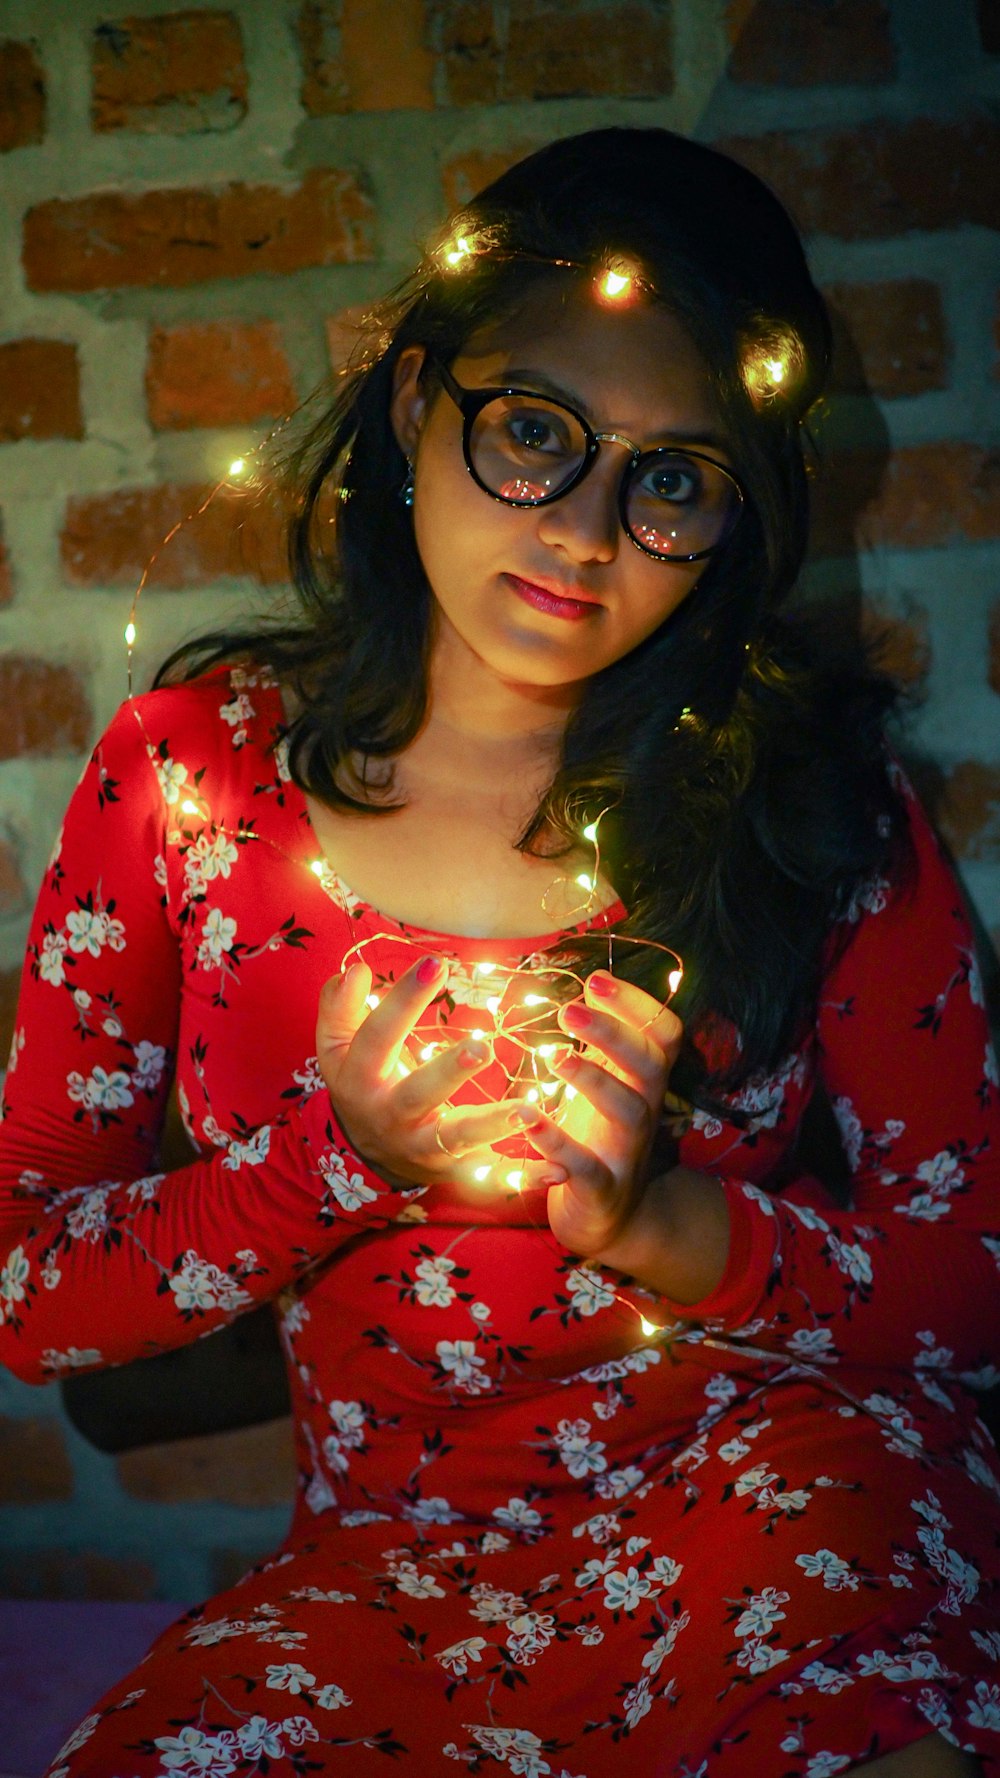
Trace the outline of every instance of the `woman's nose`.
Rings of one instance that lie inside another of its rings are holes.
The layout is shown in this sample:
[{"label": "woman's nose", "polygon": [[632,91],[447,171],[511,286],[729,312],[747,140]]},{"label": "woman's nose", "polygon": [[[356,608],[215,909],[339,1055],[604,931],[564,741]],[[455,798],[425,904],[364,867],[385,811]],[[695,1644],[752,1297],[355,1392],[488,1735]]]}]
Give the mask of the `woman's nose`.
[{"label": "woman's nose", "polygon": [[623,465],[616,459],[622,454],[609,452],[605,447],[587,475],[562,497],[538,509],[538,534],[541,541],[564,552],[573,560],[608,562],[616,557],[620,545],[621,529],[618,508],[618,492]]}]

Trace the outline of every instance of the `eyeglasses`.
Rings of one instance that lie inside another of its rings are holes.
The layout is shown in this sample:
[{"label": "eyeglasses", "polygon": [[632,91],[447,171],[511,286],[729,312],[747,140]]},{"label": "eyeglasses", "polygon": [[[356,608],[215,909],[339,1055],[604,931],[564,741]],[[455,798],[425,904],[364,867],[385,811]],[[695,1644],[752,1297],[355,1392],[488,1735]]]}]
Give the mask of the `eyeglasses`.
[{"label": "eyeglasses", "polygon": [[618,442],[631,453],[618,487],[618,511],[623,528],[633,544],[648,556],[661,561],[692,562],[711,555],[730,537],[744,510],[746,494],[736,474],[699,450],[666,446],[641,451],[632,440],[616,432],[597,432],[571,407],[529,390],[494,387],[470,390],[462,387],[445,365],[435,364],[444,389],[462,414],[464,462],[478,487],[495,499],[513,507],[536,507],[560,499],[578,485],[593,467],[602,443]]}]

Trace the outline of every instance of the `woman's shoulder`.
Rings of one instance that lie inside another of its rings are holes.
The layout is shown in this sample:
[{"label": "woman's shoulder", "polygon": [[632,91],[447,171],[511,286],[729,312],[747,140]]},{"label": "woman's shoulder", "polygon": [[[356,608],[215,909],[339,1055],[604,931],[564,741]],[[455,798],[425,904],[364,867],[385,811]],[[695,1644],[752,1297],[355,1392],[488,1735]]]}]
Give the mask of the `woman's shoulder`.
[{"label": "woman's shoulder", "polygon": [[164,684],[129,698],[117,709],[97,748],[135,748],[159,759],[199,756],[203,763],[236,753],[269,751],[280,738],[284,717],[280,688],[271,669],[262,665],[233,663],[214,666],[190,678]]}]

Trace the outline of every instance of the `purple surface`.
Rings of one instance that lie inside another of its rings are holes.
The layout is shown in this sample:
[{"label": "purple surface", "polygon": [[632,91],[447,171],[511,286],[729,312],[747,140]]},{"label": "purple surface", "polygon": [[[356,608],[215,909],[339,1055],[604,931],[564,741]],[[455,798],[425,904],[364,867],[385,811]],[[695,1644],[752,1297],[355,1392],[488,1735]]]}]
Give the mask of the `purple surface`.
[{"label": "purple surface", "polygon": [[136,1665],[157,1635],[186,1609],[179,1603],[0,1601],[0,1778],[39,1778],[71,1731],[106,1690]]}]

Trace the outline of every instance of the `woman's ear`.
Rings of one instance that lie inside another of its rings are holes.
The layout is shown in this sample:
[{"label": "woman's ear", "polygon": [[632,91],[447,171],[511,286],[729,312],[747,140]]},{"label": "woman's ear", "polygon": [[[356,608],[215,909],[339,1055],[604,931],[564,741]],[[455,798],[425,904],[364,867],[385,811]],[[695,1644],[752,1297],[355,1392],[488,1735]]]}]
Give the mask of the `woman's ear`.
[{"label": "woman's ear", "polygon": [[427,395],[423,384],[422,375],[426,360],[426,347],[412,344],[403,350],[394,368],[393,391],[390,404],[390,419],[398,445],[408,459],[414,456],[427,405]]}]

